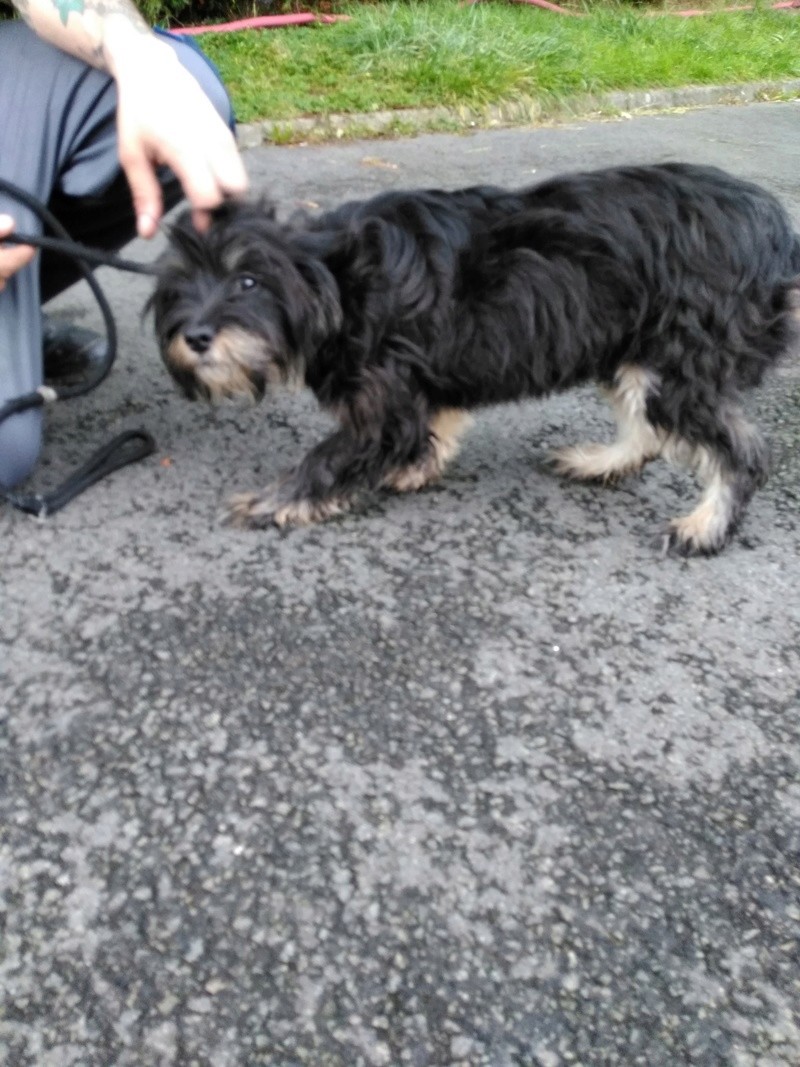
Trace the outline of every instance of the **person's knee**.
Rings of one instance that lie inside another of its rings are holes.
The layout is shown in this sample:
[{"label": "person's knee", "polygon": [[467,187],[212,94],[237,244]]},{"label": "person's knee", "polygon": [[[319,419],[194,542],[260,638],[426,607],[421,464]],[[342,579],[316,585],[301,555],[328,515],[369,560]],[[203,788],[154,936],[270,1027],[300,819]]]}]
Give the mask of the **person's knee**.
[{"label": "person's knee", "polygon": [[0,424],[0,487],[10,489],[16,486],[32,473],[40,456],[42,435],[42,419],[40,411],[32,410],[10,417]]}]

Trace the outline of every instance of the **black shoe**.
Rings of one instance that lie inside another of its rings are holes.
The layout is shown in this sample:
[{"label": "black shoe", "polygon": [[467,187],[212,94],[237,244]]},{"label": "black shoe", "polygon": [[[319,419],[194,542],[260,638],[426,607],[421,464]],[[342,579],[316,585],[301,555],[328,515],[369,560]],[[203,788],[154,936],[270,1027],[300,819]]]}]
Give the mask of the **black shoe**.
[{"label": "black shoe", "polygon": [[107,358],[108,351],[106,339],[94,332],[64,321],[43,315],[43,370],[45,382],[51,385],[71,386],[93,378]]}]

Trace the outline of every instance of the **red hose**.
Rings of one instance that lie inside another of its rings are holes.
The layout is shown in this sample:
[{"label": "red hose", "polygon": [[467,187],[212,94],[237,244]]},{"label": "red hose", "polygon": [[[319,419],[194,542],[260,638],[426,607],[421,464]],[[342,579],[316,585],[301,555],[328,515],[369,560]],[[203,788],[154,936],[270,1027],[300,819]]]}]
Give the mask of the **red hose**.
[{"label": "red hose", "polygon": [[[741,6],[734,6],[721,8],[713,10],[689,9],[672,13],[684,17],[693,17],[701,15],[717,13],[716,11],[730,12],[749,11],[754,9],[752,5],[745,5]],[[784,2],[774,3],[770,5],[771,9],[778,10],[786,10],[800,7],[800,0],[784,0]],[[653,12],[650,14],[659,14],[659,12]]]},{"label": "red hose", "polygon": [[574,12],[564,8],[547,0],[514,0],[514,2],[522,2],[531,4],[556,13],[573,17],[581,17],[582,13],[578,12]]},{"label": "red hose", "polygon": [[293,14],[254,17],[225,23],[171,28],[170,32],[178,35],[193,36],[209,33],[231,32],[248,29],[276,28],[313,23],[330,23],[338,21],[348,20],[350,16],[316,15],[312,13],[297,13]]},{"label": "red hose", "polygon": [[[753,5],[743,5],[704,10],[700,9],[689,9],[671,12],[667,11],[647,11],[647,15],[651,16],[672,15],[680,17],[692,17],[720,12],[736,12],[753,10]],[[525,3],[563,15],[574,17],[582,17],[583,13],[569,10],[547,0],[511,0],[517,3]],[[775,10],[800,9],[800,0],[781,0],[781,2],[774,3],[769,6]]]},{"label": "red hose", "polygon": [[[292,14],[254,17],[225,23],[171,28],[170,32],[178,35],[193,36],[209,33],[231,32],[248,29],[277,28],[315,23],[327,24],[339,21],[348,21],[350,16],[343,15],[316,15],[312,13],[296,13]],[[672,12],[656,11],[646,12],[651,16],[670,14],[680,17],[693,17],[720,12],[736,12],[753,10],[753,5],[741,5],[707,10],[693,9]],[[511,0],[517,3],[524,3],[562,15],[573,17],[583,17],[582,12],[568,10],[549,0]],[[770,5],[773,10],[787,10],[800,8],[800,0],[781,0]],[[470,6],[481,0],[466,0]]]}]

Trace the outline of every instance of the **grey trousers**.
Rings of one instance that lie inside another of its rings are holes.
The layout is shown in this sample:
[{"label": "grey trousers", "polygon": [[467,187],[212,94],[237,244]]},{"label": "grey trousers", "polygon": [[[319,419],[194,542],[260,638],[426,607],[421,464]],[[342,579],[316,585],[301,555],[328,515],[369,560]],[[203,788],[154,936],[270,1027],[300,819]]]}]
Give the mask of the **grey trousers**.
[{"label": "grey trousers", "polygon": [[[119,249],[136,235],[135,219],[130,196],[117,156],[116,119],[116,88],[111,78],[41,41],[23,22],[0,22],[0,177],[14,183],[46,204],[76,240],[110,250]],[[42,304],[81,277],[70,260],[44,254],[11,278],[0,296],[0,404],[36,389],[42,382]],[[0,422],[0,486],[8,489],[18,484],[32,472],[40,453],[42,430],[41,409],[22,413]],[[193,73],[225,121],[232,125],[230,102],[214,70],[189,42],[166,37],[184,65]],[[0,193],[0,212],[12,215],[20,232],[40,234],[43,227],[33,212]],[[173,206],[182,196],[177,182],[167,170],[161,176],[166,206]]]}]

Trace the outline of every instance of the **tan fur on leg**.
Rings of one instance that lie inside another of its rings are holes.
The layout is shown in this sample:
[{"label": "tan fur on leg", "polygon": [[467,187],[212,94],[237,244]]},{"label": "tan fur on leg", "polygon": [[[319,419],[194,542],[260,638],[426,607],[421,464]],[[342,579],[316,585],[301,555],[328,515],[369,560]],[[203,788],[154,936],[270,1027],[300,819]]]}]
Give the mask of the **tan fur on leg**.
[{"label": "tan fur on leg", "polygon": [[667,544],[683,554],[712,554],[723,548],[741,518],[754,491],[766,478],[768,466],[766,448],[759,432],[746,418],[738,406],[732,405],[723,410],[723,420],[730,438],[736,444],[734,453],[738,465],[733,468],[708,446],[694,445],[673,434],[665,440],[663,454],[665,458],[694,472],[704,487],[704,491],[696,508],[688,515],[675,519],[670,523]]},{"label": "tan fur on leg", "polygon": [[471,416],[461,409],[448,408],[437,411],[430,420],[429,427],[432,448],[430,453],[420,463],[410,465],[392,472],[384,479],[384,486],[399,492],[407,492],[416,491],[438,480],[441,476],[446,466],[458,452],[461,438],[472,422]]},{"label": "tan fur on leg", "polygon": [[333,498],[318,502],[300,501],[284,504],[278,503],[278,493],[268,489],[260,493],[255,492],[236,494],[229,499],[225,517],[231,525],[243,528],[260,527],[272,525],[280,527],[308,525],[324,521],[348,510],[350,503],[346,498]]},{"label": "tan fur on leg", "polygon": [[554,468],[558,473],[574,479],[610,482],[639,471],[645,463],[657,457],[662,449],[663,438],[648,421],[646,415],[647,395],[658,387],[658,380],[655,374],[643,368],[631,365],[621,365],[617,372],[613,388],[605,391],[612,406],[618,428],[617,440],[610,444],[591,443],[565,447],[554,452],[551,457]]},{"label": "tan fur on leg", "polygon": [[690,514],[672,520],[669,525],[669,540],[678,550],[688,553],[706,553],[718,551],[724,544],[728,536],[735,504],[734,478],[725,472],[716,458],[704,448],[694,449],[696,460],[696,468],[706,487],[697,506]]}]

